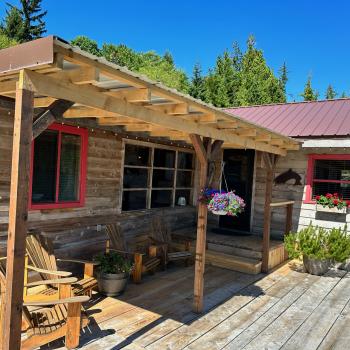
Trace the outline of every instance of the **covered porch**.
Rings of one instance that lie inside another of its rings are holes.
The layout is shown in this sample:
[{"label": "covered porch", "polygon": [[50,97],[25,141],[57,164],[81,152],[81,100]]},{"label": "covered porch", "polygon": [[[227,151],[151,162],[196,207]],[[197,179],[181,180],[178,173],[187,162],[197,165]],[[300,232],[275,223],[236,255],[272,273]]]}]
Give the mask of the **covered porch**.
[{"label": "covered porch", "polygon": [[[31,142],[41,134],[53,122],[66,124],[112,134],[116,137],[147,142],[158,142],[164,145],[181,147],[195,151],[197,161],[194,199],[200,189],[207,186],[218,187],[221,180],[221,152],[223,148],[253,149],[262,153],[263,165],[266,169],[266,190],[264,210],[264,234],[262,244],[262,271],[269,271],[270,234],[271,190],[277,156],[285,156],[289,150],[296,150],[299,146],[297,141],[244,121],[225,112],[155,83],[104,60],[87,54],[54,37],[48,37],[0,52],[0,90],[2,106],[15,107],[13,136],[11,186],[8,227],[6,291],[6,308],[3,345],[5,349],[19,349],[25,249],[25,238],[29,227],[28,214]],[[193,309],[195,313],[200,313],[207,307],[204,302],[204,280],[207,222],[207,207],[203,204],[199,204],[196,236]],[[287,224],[291,214],[287,209]],[[230,276],[234,277],[235,273],[229,271]]]}]

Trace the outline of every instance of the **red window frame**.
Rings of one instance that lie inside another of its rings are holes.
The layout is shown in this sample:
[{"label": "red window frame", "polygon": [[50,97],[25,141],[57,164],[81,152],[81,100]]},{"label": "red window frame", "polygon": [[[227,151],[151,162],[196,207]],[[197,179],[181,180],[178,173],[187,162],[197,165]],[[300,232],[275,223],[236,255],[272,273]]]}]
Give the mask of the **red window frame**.
[{"label": "red window frame", "polygon": [[[55,203],[46,203],[33,204],[32,201],[33,172],[34,168],[34,150],[35,140],[33,140],[31,147],[30,181],[29,196],[29,209],[32,210],[49,209],[70,208],[83,207],[85,204],[86,182],[87,164],[88,135],[87,129],[54,123],[46,129],[58,131],[57,163],[56,188],[56,198]],[[79,184],[79,200],[71,202],[59,202],[58,197],[59,189],[60,166],[61,144],[62,133],[77,135],[81,137],[80,171]]]},{"label": "red window frame", "polygon": [[324,154],[310,154],[308,160],[307,176],[306,181],[306,185],[305,198],[304,203],[311,204],[315,204],[316,202],[312,197],[313,183],[317,182],[340,183],[345,183],[350,184],[350,181],[344,180],[329,180],[315,179],[313,178],[314,170],[315,160],[350,160],[350,154],[340,154],[336,155]]}]

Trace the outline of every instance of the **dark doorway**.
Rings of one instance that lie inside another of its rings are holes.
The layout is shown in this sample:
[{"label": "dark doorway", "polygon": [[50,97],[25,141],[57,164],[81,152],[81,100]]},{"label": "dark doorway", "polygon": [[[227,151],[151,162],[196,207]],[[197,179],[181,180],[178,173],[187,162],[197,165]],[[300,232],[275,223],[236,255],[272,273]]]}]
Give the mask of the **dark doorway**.
[{"label": "dark doorway", "polygon": [[[223,161],[225,162],[224,173],[226,178],[228,190],[234,190],[236,194],[243,198],[246,203],[245,211],[237,217],[224,216],[220,216],[219,226],[223,229],[222,233],[230,234],[230,230],[235,231],[235,230],[240,231],[249,232],[250,230],[251,207],[252,191],[253,181],[255,150],[242,150],[229,149],[224,150]],[[224,178],[222,178],[222,188],[226,191]]]}]

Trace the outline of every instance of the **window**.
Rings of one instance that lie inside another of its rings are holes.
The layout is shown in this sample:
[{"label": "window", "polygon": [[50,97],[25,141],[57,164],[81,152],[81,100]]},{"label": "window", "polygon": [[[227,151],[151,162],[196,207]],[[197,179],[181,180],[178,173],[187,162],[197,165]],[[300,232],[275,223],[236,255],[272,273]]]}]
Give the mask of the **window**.
[{"label": "window", "polygon": [[77,207],[84,205],[86,172],[87,144],[87,130],[79,128],[57,124],[53,124],[33,141],[32,148],[31,176],[30,209],[43,209]]},{"label": "window", "polygon": [[176,206],[180,197],[184,197],[187,204],[191,202],[193,171],[193,153],[182,151],[171,148],[165,148],[129,143],[125,143],[123,187],[122,210],[126,211]]},{"label": "window", "polygon": [[345,199],[350,199],[350,155],[309,155],[307,178],[305,203],[306,202],[314,203],[316,196],[328,193],[338,193]]}]

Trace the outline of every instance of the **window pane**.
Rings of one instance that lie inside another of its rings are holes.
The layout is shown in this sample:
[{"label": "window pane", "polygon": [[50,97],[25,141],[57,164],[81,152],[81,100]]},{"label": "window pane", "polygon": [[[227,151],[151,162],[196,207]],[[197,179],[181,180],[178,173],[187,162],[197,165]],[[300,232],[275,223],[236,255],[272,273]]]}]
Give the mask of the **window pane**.
[{"label": "window pane", "polygon": [[154,190],[152,191],[151,206],[153,208],[168,207],[172,205],[172,191],[170,190],[165,190],[167,191],[161,190]]},{"label": "window pane", "polygon": [[125,211],[136,210],[145,209],[146,207],[146,197],[147,191],[124,191],[123,193],[122,210]]},{"label": "window pane", "polygon": [[314,170],[314,179],[321,179],[328,180],[326,179],[335,180],[350,180],[350,160],[316,160]]},{"label": "window pane", "polygon": [[150,148],[142,146],[134,145],[130,144],[126,144],[125,147],[125,157],[124,164],[126,165],[147,166],[149,165],[150,153]]},{"label": "window pane", "polygon": [[193,155],[190,153],[182,152],[178,152],[178,162],[177,167],[180,169],[193,169]]},{"label": "window pane", "polygon": [[166,188],[173,187],[174,181],[174,170],[163,170],[155,169],[154,168],[153,173],[152,187],[157,188]]},{"label": "window pane", "polygon": [[51,203],[55,202],[56,190],[57,155],[58,139],[58,132],[47,130],[37,137],[34,143],[33,179],[32,194],[32,203],[36,204],[41,203]]},{"label": "window pane", "polygon": [[72,201],[78,201],[79,199],[80,168],[81,160],[81,137],[78,135],[68,134],[62,133],[61,138],[60,172],[59,185],[59,201],[63,202]]},{"label": "window pane", "polygon": [[191,187],[192,181],[192,172],[190,171],[177,171],[176,187]]},{"label": "window pane", "polygon": [[124,170],[123,187],[126,188],[147,188],[148,178],[148,169],[140,168],[129,168],[125,167]]},{"label": "window pane", "polygon": [[154,166],[157,167],[174,168],[175,166],[175,151],[160,149],[156,148],[154,152]]},{"label": "window pane", "polygon": [[[191,190],[176,190],[175,197],[175,205],[179,205],[179,198],[181,198],[185,198],[186,204],[187,205],[191,205]],[[183,200],[181,199],[180,202],[183,202]]]},{"label": "window pane", "polygon": [[313,187],[313,199],[318,195],[324,195],[327,193],[337,193],[345,199],[350,199],[350,184],[329,183],[321,182],[323,183],[314,182]]}]

